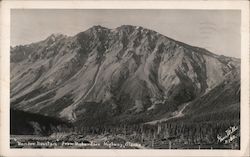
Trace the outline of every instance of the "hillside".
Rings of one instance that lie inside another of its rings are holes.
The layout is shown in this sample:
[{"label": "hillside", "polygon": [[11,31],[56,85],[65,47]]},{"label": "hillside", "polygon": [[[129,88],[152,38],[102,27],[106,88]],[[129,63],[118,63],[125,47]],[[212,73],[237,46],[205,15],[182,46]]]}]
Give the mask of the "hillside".
[{"label": "hillside", "polygon": [[11,108],[67,120],[81,125],[111,125],[121,123],[139,124],[170,117],[176,112],[182,108],[183,104],[190,103],[183,111],[183,117],[210,116],[214,114],[219,114],[224,112],[238,114],[240,105],[240,59],[217,55],[202,48],[194,47],[167,37],[152,30],[136,26],[124,25],[114,29],[110,29],[100,26],[94,26],[71,37],[59,34],[53,34],[44,40],[39,42],[26,45],[22,45],[11,48]]}]

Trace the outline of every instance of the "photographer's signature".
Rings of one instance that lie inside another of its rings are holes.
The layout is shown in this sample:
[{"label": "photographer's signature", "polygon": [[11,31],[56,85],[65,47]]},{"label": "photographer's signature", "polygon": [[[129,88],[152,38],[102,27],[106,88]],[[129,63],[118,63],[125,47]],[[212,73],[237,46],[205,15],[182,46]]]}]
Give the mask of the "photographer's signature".
[{"label": "photographer's signature", "polygon": [[237,137],[237,135],[235,134],[238,129],[238,126],[232,126],[234,127],[230,127],[225,131],[226,133],[226,135],[222,137],[223,136],[217,135],[218,142],[221,142],[219,143],[224,142],[226,144],[230,143],[236,139]]}]

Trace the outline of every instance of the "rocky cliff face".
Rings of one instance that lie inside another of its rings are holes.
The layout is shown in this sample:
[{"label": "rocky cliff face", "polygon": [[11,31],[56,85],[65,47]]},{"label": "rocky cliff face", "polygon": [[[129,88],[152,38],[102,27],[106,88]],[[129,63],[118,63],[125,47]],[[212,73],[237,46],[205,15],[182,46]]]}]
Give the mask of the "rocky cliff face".
[{"label": "rocky cliff face", "polygon": [[95,26],[72,37],[57,34],[53,34],[43,41],[26,45],[11,48],[11,107],[40,114],[64,118],[72,121],[76,121],[80,119],[86,122],[89,116],[96,116],[107,121],[116,117],[123,120],[130,116],[130,120],[143,115],[143,121],[157,119],[177,110],[179,105],[188,102],[196,100],[216,88],[224,82],[237,82],[240,86],[240,78],[235,76],[240,76],[240,60],[238,59],[216,55],[202,48],[194,47],[167,37],[154,31],[140,27],[124,25],[115,29],[110,29],[99,26]]}]

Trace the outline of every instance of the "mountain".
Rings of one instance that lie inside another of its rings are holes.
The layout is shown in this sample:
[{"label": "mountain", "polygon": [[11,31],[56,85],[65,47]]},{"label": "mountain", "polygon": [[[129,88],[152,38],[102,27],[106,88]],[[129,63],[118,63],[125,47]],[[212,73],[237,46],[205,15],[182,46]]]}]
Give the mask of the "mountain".
[{"label": "mountain", "polygon": [[152,30],[136,26],[123,25],[114,29],[110,29],[100,26],[94,26],[71,37],[59,34],[53,34],[42,41],[25,45],[11,47],[11,108],[68,120],[79,124],[90,125],[125,123],[143,123],[168,117],[181,110],[183,104],[189,103],[182,111],[179,117],[211,115],[220,111],[239,113],[240,100],[240,59],[217,55],[205,49],[188,45],[165,36]]}]

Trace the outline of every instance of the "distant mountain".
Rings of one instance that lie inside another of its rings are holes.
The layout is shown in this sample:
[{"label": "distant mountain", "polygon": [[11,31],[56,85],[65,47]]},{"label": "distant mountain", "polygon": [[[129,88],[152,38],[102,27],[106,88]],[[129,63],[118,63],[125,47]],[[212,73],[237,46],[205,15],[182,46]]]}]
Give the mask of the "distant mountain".
[{"label": "distant mountain", "polygon": [[127,25],[124,25],[114,29],[110,29],[99,26],[95,26],[72,37],[68,37],[60,34],[53,34],[44,40],[39,42],[26,45],[18,46],[11,48],[11,108],[17,109],[49,116],[65,119],[83,124],[90,125],[110,124],[115,123],[142,123],[169,117],[174,113],[179,111],[183,104],[188,103],[183,113],[184,116],[199,116],[210,115],[224,111],[229,113],[233,112],[238,114],[240,105],[240,59],[217,55],[202,48],[194,47],[167,37],[154,31],[145,28]]}]

